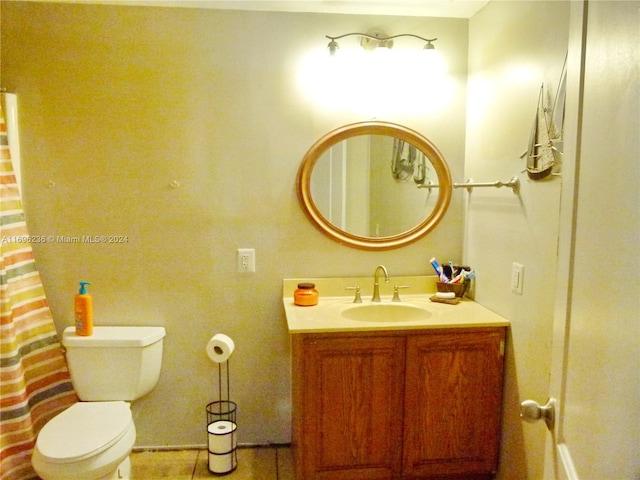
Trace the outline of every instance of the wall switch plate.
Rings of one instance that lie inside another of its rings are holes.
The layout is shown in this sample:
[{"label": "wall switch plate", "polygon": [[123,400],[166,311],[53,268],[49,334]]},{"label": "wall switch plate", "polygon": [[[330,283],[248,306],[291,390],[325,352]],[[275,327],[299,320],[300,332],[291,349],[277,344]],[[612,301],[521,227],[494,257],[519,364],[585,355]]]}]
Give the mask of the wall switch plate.
[{"label": "wall switch plate", "polygon": [[255,272],[255,249],[242,248],[237,250],[237,271],[241,273],[251,273]]},{"label": "wall switch plate", "polygon": [[523,286],[524,266],[521,264],[513,262],[512,266],[511,281],[511,292],[521,295],[523,294]]}]

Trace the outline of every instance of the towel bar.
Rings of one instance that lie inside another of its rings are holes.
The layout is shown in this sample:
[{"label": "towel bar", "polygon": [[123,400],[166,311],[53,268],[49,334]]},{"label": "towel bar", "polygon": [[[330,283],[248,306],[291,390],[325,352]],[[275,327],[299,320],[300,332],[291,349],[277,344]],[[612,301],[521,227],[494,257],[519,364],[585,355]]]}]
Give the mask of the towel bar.
[{"label": "towel bar", "polygon": [[[479,187],[490,187],[499,188],[504,186],[511,188],[514,195],[519,193],[520,182],[518,177],[514,176],[507,182],[496,181],[494,182],[485,182],[477,183],[472,181],[472,179],[468,179],[465,183],[453,183],[453,188],[465,188],[470,193],[474,188]],[[426,188],[430,189],[439,187],[439,185],[430,182],[427,184],[422,184],[418,185],[418,188]]]}]

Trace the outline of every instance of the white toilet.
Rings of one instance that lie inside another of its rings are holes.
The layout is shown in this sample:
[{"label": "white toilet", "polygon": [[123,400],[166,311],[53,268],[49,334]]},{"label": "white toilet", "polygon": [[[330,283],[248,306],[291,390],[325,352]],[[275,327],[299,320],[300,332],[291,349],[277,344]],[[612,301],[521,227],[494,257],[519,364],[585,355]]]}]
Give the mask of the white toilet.
[{"label": "white toilet", "polygon": [[135,442],[136,434],[129,402],[141,397],[150,392],[157,383],[161,369],[163,340],[166,330],[162,327],[107,327],[95,326],[92,336],[76,336],[74,326],[64,330],[62,343],[66,350],[67,361],[74,389],[81,401],[68,408],[48,422],[39,433],[32,458],[32,464],[37,474],[44,480],[126,480],[130,478],[130,464],[129,455]]}]

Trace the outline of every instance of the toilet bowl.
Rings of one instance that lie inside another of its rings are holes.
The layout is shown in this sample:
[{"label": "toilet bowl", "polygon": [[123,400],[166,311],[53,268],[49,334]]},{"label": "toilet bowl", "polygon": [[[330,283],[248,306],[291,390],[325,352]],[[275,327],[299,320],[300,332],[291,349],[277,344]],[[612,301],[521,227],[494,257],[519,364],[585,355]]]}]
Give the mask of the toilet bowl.
[{"label": "toilet bowl", "polygon": [[71,380],[81,401],[68,408],[49,421],[39,432],[31,459],[34,470],[44,480],[129,480],[131,467],[129,457],[137,436],[129,402],[141,397],[151,391],[157,383],[161,366],[162,342],[165,332],[163,327],[94,327],[94,334],[89,337],[77,337],[71,327],[64,331],[62,342],[66,349]]},{"label": "toilet bowl", "polygon": [[45,425],[38,436],[32,459],[33,467],[43,480],[86,480],[109,479],[115,473],[115,478],[122,479],[129,478],[129,466],[128,457],[135,441],[136,433],[129,404],[123,401],[112,402],[79,402],[62,412]]}]

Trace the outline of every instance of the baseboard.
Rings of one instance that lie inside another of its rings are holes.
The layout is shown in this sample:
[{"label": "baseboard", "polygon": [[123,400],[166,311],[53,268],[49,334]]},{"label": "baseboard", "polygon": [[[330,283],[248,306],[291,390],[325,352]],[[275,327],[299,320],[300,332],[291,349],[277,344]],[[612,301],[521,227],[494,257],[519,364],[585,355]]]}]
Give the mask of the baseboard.
[{"label": "baseboard", "polygon": [[[152,446],[136,446],[133,448],[133,452],[146,452],[169,451],[194,450],[207,450],[207,444],[193,444],[191,445],[170,445]],[[237,448],[288,448],[292,445],[289,443],[239,443]]]}]

